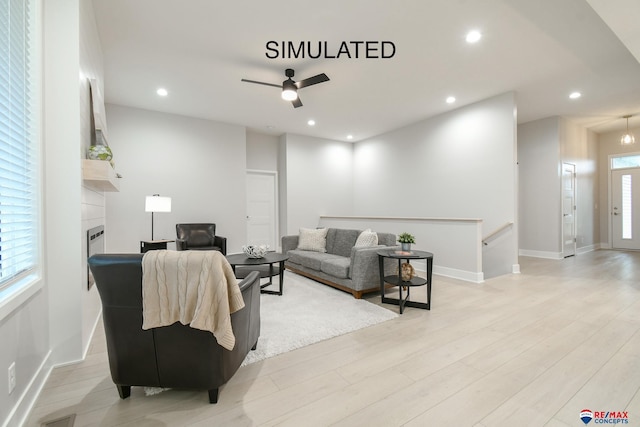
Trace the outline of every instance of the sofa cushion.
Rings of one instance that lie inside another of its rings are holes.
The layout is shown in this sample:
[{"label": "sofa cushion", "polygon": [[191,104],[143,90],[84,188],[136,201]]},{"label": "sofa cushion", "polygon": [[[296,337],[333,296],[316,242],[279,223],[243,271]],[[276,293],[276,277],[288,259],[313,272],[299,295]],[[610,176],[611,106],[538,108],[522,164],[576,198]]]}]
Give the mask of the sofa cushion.
[{"label": "sofa cushion", "polygon": [[342,229],[330,228],[327,234],[327,252],[333,254],[345,257],[350,257],[352,248],[354,245],[361,231],[359,230]]},{"label": "sofa cushion", "polygon": [[326,244],[327,228],[313,229],[304,228],[300,228],[299,233],[298,250],[302,250],[319,252],[326,253]]},{"label": "sofa cushion", "polygon": [[319,271],[321,271],[321,265],[323,261],[337,257],[336,255],[296,249],[288,251],[289,258],[289,262],[301,265],[305,267]]},{"label": "sofa cushion", "polygon": [[326,259],[322,261],[321,266],[321,271],[332,276],[345,279],[349,278],[349,271],[351,262],[351,258],[339,257],[334,258]]},{"label": "sofa cushion", "polygon": [[354,246],[355,247],[369,247],[378,245],[378,236],[376,232],[374,232],[370,229],[365,229],[367,230],[362,231],[358,237]]}]

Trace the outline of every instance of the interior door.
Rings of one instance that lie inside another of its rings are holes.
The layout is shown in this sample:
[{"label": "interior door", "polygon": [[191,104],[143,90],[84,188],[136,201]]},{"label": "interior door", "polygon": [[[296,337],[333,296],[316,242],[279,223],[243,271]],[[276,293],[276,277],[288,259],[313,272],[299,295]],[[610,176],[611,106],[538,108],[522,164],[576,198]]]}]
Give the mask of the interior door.
[{"label": "interior door", "polygon": [[272,250],[278,249],[277,234],[277,206],[276,195],[277,175],[273,172],[248,171],[247,174],[247,244],[253,245],[268,244]]},{"label": "interior door", "polygon": [[576,249],[576,225],[575,221],[576,207],[575,196],[576,198],[575,177],[575,165],[567,163],[563,163],[562,178],[562,186],[563,190],[562,195],[563,200],[562,205],[562,242],[563,240],[562,252],[564,258],[575,255]]},{"label": "interior door", "polygon": [[619,169],[611,171],[611,181],[612,199],[611,214],[612,236],[612,247],[615,249],[627,249],[640,250],[640,169],[637,168],[633,169]]}]

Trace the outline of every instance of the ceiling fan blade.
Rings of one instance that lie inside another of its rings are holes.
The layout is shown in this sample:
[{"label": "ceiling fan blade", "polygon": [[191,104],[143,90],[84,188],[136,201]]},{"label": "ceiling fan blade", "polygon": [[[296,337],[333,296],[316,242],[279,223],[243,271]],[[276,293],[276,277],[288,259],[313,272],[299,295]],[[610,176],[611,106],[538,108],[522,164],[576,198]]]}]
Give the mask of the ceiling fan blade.
[{"label": "ceiling fan blade", "polygon": [[250,83],[259,84],[263,85],[276,87],[282,89],[282,85],[276,84],[267,83],[263,82],[245,79],[241,79],[242,82],[246,82]]},{"label": "ceiling fan blade", "polygon": [[292,101],[291,101],[294,108],[297,108],[303,106],[303,105],[299,97]]},{"label": "ceiling fan blade", "polygon": [[328,81],[330,80],[328,76],[324,73],[322,73],[315,76],[305,79],[302,80],[295,83],[298,89],[299,89],[316,84]]}]

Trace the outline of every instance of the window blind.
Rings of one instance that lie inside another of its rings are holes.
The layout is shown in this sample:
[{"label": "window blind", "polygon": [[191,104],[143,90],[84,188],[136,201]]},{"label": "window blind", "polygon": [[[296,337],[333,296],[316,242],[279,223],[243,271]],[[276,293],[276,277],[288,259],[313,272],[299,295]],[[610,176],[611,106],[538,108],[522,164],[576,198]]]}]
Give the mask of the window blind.
[{"label": "window blind", "polygon": [[33,113],[35,109],[32,104],[34,83],[30,74],[32,56],[30,38],[30,0],[0,0],[0,288],[10,285],[13,279],[33,269],[36,265],[37,251],[36,229],[37,207],[36,198],[37,166],[36,162],[37,146],[35,138]]}]

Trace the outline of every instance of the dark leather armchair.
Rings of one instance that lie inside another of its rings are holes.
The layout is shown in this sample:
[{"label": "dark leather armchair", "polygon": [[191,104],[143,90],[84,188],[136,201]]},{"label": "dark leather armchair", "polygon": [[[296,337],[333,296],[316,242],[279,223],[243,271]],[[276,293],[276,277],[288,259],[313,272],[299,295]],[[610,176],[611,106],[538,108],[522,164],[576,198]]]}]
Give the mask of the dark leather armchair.
[{"label": "dark leather armchair", "polygon": [[216,228],[216,224],[210,223],[190,223],[188,224],[176,224],[176,235],[177,233],[176,246],[177,250],[216,250],[222,252],[223,255],[226,255],[227,245],[227,238],[215,234]]},{"label": "dark leather armchair", "polygon": [[102,301],[104,325],[111,375],[122,400],[130,396],[131,386],[140,386],[208,390],[210,403],[216,403],[218,398],[218,388],[229,380],[237,370],[250,350],[256,348],[260,330],[260,281],[258,272],[253,272],[239,283],[246,307],[230,315],[236,340],[234,348],[230,351],[219,345],[211,332],[194,329],[178,322],[168,326],[146,330],[142,330],[142,254],[101,254],[91,256],[88,261]]}]

